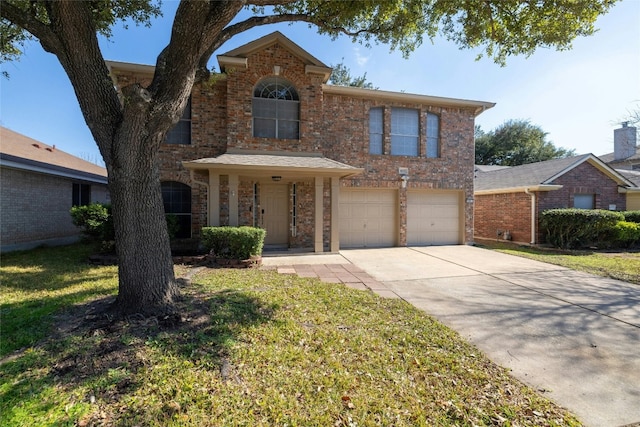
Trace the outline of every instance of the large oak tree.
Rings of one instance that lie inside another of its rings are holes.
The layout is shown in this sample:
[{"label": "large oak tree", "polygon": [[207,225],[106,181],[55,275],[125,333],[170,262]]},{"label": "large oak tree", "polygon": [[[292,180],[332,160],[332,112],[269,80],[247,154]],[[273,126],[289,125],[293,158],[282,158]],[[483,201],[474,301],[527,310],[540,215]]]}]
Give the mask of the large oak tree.
[{"label": "large oak tree", "polygon": [[[111,26],[119,20],[132,19],[138,23],[151,24],[160,11],[160,5],[151,0],[103,0],[77,1],[3,0],[0,4],[0,59],[4,61],[19,58],[24,41],[29,38],[36,38],[44,49],[56,56],[70,79],[86,122],[105,161],[112,202],[119,267],[119,290],[116,307],[122,313],[140,312],[147,315],[170,312],[177,292],[160,188],[159,148],[167,132],[179,119],[194,84],[210,77],[207,62],[214,52],[235,35],[261,25],[298,21],[317,27],[318,32],[336,37],[343,35],[365,44],[381,42],[408,55],[426,39],[441,35],[464,48],[481,48],[486,55],[502,65],[510,55],[529,55],[541,46],[569,50],[573,38],[593,34],[595,20],[612,6],[615,0],[382,0],[356,1],[316,0],[251,0],[182,1],[175,12],[169,44],[157,55],[154,78],[147,87],[134,83],[117,94],[98,45],[99,34],[109,36]],[[243,10],[251,11],[250,17],[238,22],[232,21]]]}]

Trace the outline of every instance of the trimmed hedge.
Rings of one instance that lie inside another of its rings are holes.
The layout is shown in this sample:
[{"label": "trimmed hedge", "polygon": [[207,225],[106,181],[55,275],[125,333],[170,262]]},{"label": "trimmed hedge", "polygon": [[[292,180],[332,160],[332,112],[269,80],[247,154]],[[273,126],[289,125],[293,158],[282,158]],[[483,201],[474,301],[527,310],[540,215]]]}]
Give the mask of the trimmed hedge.
[{"label": "trimmed hedge", "polygon": [[619,221],[624,221],[625,217],[622,213],[613,211],[603,210],[573,209],[553,209],[542,212],[541,219],[541,226],[546,232],[547,241],[555,246],[566,249],[578,248],[601,243],[611,245],[616,238],[614,228]]},{"label": "trimmed hedge", "polygon": [[628,248],[633,246],[640,241],[640,223],[625,221],[619,221],[614,227],[614,233],[615,239],[614,244],[619,247],[624,247]]},{"label": "trimmed hedge", "polygon": [[621,213],[624,215],[624,220],[628,222],[639,223],[640,225],[640,210],[635,210],[633,211],[625,211]]},{"label": "trimmed hedge", "polygon": [[209,251],[218,257],[242,260],[261,255],[264,244],[264,239],[267,233],[264,229],[246,226],[236,227],[225,226],[221,227],[203,227],[201,236],[202,245]]}]

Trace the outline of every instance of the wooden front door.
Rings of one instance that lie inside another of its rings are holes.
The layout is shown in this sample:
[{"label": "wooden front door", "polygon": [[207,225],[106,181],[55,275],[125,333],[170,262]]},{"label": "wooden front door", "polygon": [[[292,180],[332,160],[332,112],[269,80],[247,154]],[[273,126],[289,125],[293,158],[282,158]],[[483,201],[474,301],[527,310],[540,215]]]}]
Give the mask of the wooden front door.
[{"label": "wooden front door", "polygon": [[287,184],[262,184],[260,187],[260,200],[262,212],[262,226],[266,231],[265,244],[272,245],[288,245],[288,227],[289,223],[288,206],[288,188]]}]

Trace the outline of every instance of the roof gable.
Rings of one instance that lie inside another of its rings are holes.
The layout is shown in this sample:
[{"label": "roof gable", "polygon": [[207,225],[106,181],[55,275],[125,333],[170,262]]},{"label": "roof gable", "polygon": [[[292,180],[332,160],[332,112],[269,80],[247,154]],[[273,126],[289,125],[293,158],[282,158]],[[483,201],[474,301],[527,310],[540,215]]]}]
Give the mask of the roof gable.
[{"label": "roof gable", "polygon": [[225,53],[217,56],[220,69],[223,73],[227,66],[231,66],[248,68],[248,57],[255,52],[265,49],[275,44],[279,44],[301,60],[304,65],[307,73],[311,73],[324,75],[325,83],[329,79],[332,69],[321,61],[312,55],[278,31],[276,31]]},{"label": "roof gable", "polygon": [[245,58],[255,52],[266,48],[274,44],[279,43],[292,53],[298,57],[307,65],[313,65],[323,67],[328,67],[323,62],[316,58],[296,44],[280,32],[276,31],[223,54],[217,56],[219,57],[240,57]]},{"label": "roof gable", "polygon": [[597,157],[592,154],[583,155],[538,162],[496,170],[484,171],[480,168],[476,168],[475,191],[520,190],[527,188],[550,189],[557,187],[554,183],[558,178],[584,163],[589,163],[613,180],[620,186],[634,186],[634,184],[621,174],[608,166]]}]

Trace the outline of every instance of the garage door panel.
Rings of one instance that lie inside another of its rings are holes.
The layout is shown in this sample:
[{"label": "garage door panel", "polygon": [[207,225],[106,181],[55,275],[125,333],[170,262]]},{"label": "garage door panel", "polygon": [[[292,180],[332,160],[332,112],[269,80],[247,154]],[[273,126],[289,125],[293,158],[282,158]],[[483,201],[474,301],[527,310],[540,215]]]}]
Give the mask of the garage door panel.
[{"label": "garage door panel", "polygon": [[458,192],[412,191],[407,193],[407,245],[432,245],[459,244],[461,224],[460,215],[460,198]]},{"label": "garage door panel", "polygon": [[340,195],[340,233],[341,247],[371,247],[392,246],[396,245],[396,237],[397,219],[396,208],[397,194],[395,190],[366,189],[342,189]]}]

